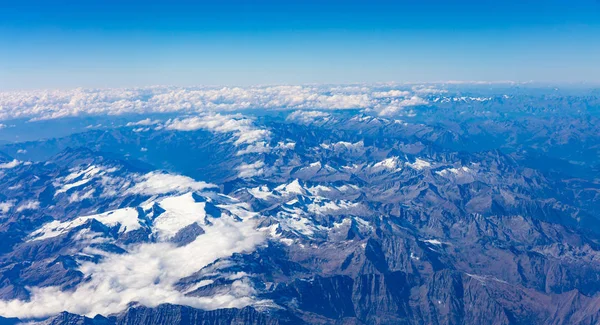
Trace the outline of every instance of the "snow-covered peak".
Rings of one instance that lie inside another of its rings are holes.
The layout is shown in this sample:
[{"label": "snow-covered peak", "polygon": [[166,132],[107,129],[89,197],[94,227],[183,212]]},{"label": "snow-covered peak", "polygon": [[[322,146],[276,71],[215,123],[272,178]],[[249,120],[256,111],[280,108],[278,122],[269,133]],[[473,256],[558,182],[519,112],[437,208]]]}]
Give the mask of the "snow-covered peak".
[{"label": "snow-covered peak", "polygon": [[416,158],[414,163],[407,163],[407,167],[408,166],[416,170],[422,170],[431,167],[431,163],[425,160],[418,158]]},{"label": "snow-covered peak", "polygon": [[372,168],[373,171],[386,170],[394,171],[399,170],[401,170],[403,164],[399,157],[395,156],[383,160],[374,164]]},{"label": "snow-covered peak", "polygon": [[291,194],[303,195],[307,195],[307,192],[298,179],[296,179],[291,182],[287,184],[283,184],[276,187],[275,190],[283,196]]}]

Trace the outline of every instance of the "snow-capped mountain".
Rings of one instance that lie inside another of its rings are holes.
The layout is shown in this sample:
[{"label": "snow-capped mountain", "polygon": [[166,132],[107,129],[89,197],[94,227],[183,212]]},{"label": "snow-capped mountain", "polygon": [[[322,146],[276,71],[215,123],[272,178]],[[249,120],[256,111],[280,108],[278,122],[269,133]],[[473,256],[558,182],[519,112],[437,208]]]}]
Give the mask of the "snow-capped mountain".
[{"label": "snow-capped mountain", "polygon": [[[594,324],[600,315],[600,204],[598,108],[596,97],[525,95],[515,89],[510,95],[479,90],[443,91],[418,87],[414,89],[378,89],[369,93],[369,106],[314,110],[295,103],[291,110],[251,110],[222,113],[188,110],[181,115],[143,115],[119,124],[85,130],[61,137],[0,145],[0,324],[24,322],[47,324],[573,324]],[[424,101],[407,105],[417,92]],[[261,90],[270,96],[284,90]],[[252,100],[265,101],[263,97],[247,94]],[[584,102],[589,110],[580,113]]]}]

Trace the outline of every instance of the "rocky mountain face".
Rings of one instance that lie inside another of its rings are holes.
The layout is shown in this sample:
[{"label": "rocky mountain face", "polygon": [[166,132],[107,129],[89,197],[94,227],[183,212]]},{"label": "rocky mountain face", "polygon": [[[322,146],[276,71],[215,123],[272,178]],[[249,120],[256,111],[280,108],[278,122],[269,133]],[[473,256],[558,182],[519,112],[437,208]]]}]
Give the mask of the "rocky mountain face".
[{"label": "rocky mountain face", "polygon": [[[582,116],[549,108],[542,119],[539,110],[521,97],[522,107],[507,108],[501,100],[468,104],[440,96],[436,107],[426,107],[414,120],[377,117],[359,112],[297,111],[251,117],[229,116],[233,129],[216,128],[192,117],[89,131],[55,139],[5,145],[0,156],[0,317],[0,323],[82,324],[596,324],[600,318],[600,193],[597,110]],[[469,118],[452,110],[465,109]]]}]

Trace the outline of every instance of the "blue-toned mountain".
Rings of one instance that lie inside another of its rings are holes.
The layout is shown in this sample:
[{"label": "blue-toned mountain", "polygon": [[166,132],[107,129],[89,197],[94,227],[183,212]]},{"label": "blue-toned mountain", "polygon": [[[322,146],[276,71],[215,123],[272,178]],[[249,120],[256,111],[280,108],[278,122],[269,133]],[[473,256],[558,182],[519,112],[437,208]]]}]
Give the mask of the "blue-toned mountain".
[{"label": "blue-toned mountain", "polygon": [[376,114],[378,109],[241,111],[236,113],[193,112],[175,116],[154,116],[107,127],[94,128],[62,137],[2,145],[0,156],[0,317],[0,323],[29,322],[47,324],[594,324],[600,316],[600,207],[598,104],[596,97],[514,91],[509,96],[480,90],[422,95],[428,103],[412,107],[416,116]]}]

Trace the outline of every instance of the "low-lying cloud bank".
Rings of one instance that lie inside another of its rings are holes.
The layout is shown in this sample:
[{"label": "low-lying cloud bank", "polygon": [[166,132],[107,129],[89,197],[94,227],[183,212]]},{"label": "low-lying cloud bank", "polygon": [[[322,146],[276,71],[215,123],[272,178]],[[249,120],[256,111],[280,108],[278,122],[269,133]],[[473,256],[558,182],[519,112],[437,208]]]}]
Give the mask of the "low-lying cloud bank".
[{"label": "low-lying cloud bank", "polygon": [[387,105],[393,105],[393,111],[397,113],[399,105],[410,106],[427,104],[427,100],[421,97],[444,91],[433,87],[386,86],[282,86],[202,88],[156,87],[125,89],[94,89],[15,91],[0,92],[0,121],[18,118],[25,118],[35,120],[88,115],[116,115],[130,113],[174,113],[221,112],[256,109],[291,109],[295,110],[330,109],[365,109],[389,113],[391,109],[386,109]]},{"label": "low-lying cloud bank", "polygon": [[[86,245],[92,243],[112,243],[113,239],[83,228],[76,237],[82,241],[83,251],[74,252],[74,256],[102,256],[100,263],[82,262],[77,268],[87,279],[71,290],[62,290],[58,287],[38,287],[28,288],[32,297],[27,301],[20,300],[0,301],[0,315],[5,317],[38,318],[54,315],[64,311],[91,316],[98,314],[108,315],[125,310],[133,302],[152,307],[165,303],[186,305],[207,310],[223,308],[241,308],[249,305],[270,303],[254,296],[254,289],[247,278],[241,277],[214,295],[206,296],[187,295],[185,291],[177,290],[175,285],[180,279],[190,276],[220,258],[225,258],[235,253],[250,252],[266,240],[267,233],[256,228],[258,221],[253,218],[254,214],[238,204],[220,205],[224,212],[220,217],[206,215],[204,202],[196,202],[191,193],[178,196],[168,197],[157,202],[165,212],[154,219],[151,227],[161,241],[128,245],[125,253],[111,253]],[[132,231],[142,226],[134,208],[112,211],[120,216],[114,217],[108,213],[76,219],[63,225],[56,221],[46,224],[33,234],[32,240],[47,240],[74,230],[74,223],[80,225],[91,217],[108,226],[122,225],[120,232]],[[204,232],[188,244],[181,246],[168,241],[171,236],[192,223],[199,223]],[[150,202],[146,209],[156,203]]]}]

